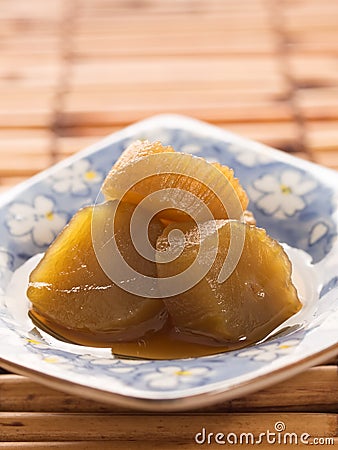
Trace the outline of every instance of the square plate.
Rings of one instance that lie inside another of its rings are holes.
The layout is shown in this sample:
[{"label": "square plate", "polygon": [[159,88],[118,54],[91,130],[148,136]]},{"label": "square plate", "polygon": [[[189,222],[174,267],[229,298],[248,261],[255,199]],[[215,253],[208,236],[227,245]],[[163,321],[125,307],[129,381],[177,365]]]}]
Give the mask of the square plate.
[{"label": "square plate", "polygon": [[[0,285],[3,294],[0,300],[0,363],[6,368],[31,377],[50,386],[98,400],[114,402],[129,407],[164,411],[199,407],[240,396],[282,380],[335,355],[338,345],[338,253],[337,230],[338,177],[336,172],[296,158],[198,121],[180,116],[160,115],[138,123],[110,136],[87,149],[41,173],[2,196],[0,201]],[[171,145],[178,151],[195,154],[232,167],[250,197],[250,205],[259,225],[267,229],[268,233],[279,240],[308,253],[312,259],[316,283],[307,271],[302,281],[315,300],[311,313],[301,327],[291,327],[265,342],[236,351],[205,357],[166,361],[131,360],[114,358],[108,349],[96,349],[67,344],[51,339],[45,339],[26,322],[27,303],[18,299],[22,295],[10,281],[14,271],[33,255],[43,252],[76,210],[95,201],[101,184],[109,169],[130,142],[138,138],[156,139]]]}]

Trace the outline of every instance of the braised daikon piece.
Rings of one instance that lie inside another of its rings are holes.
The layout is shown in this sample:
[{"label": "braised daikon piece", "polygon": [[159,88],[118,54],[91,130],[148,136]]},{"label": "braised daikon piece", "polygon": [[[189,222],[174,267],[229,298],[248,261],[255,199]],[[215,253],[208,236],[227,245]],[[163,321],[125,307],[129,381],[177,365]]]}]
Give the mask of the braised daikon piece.
[{"label": "braised daikon piece", "polygon": [[[33,306],[30,315],[38,324],[59,337],[81,344],[107,346],[112,342],[121,340],[128,341],[144,335],[147,331],[160,329],[167,318],[162,300],[145,298],[131,293],[114,283],[102,268],[93,244],[92,226],[96,227],[96,248],[99,249],[109,245],[113,236],[120,252],[125,261],[139,273],[156,278],[156,263],[147,260],[137,253],[132,243],[129,229],[131,217],[135,209],[135,205],[115,202],[111,201],[94,207],[90,206],[79,210],[47,250],[43,258],[30,276],[27,294]],[[155,246],[157,238],[163,228],[159,220],[153,219],[150,223],[148,231],[150,243]],[[109,256],[111,260],[111,271],[119,263],[113,251]]]},{"label": "braised daikon piece", "polygon": [[[102,191],[107,199],[120,199],[134,204],[138,204],[147,197],[152,196],[152,206],[159,211],[163,205],[163,211],[158,214],[159,217],[169,221],[188,221],[189,217],[198,215],[197,220],[219,219],[234,218],[239,219],[243,211],[247,208],[248,200],[246,193],[230,168],[217,163],[208,163],[205,159],[177,152],[170,146],[164,146],[159,142],[150,142],[146,140],[133,142],[122,154],[109,173],[103,184]],[[202,216],[201,205],[210,210],[211,216]],[[155,199],[154,193],[162,192]]]},{"label": "braised daikon piece", "polygon": [[[186,271],[196,259],[200,249],[203,245],[199,263],[196,267],[199,271],[205,265],[208,269],[206,275],[195,279],[196,284],[184,292],[164,300],[174,326],[182,332],[203,343],[214,341],[219,343],[234,342],[252,343],[262,339],[283,322],[298,311],[302,307],[291,279],[291,263],[281,245],[269,236],[263,229],[237,221],[218,220],[199,224],[192,223],[170,224],[156,242],[159,252],[157,268],[160,277],[171,277],[178,289],[184,290],[184,286],[180,287],[178,275]],[[170,233],[176,229],[184,233],[184,247],[180,255],[170,262],[163,262],[166,252],[175,250],[175,245],[182,245],[182,240],[169,239]],[[233,271],[225,281],[220,280],[226,259],[232,241],[237,254],[238,262],[232,257]],[[192,272],[188,281],[194,276]]]}]

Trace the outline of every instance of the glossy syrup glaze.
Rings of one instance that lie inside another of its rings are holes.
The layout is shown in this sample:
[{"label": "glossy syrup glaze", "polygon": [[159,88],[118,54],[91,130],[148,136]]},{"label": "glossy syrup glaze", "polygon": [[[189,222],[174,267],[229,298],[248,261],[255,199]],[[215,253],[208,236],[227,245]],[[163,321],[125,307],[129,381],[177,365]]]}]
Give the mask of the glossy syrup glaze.
[{"label": "glossy syrup glaze", "polygon": [[46,318],[32,308],[29,312],[29,316],[35,325],[40,329],[48,333],[59,340],[75,344],[92,347],[107,347],[112,349],[112,353],[121,357],[164,360],[171,359],[186,358],[211,355],[228,351],[247,346],[251,343],[244,338],[236,342],[222,343],[210,338],[181,332],[175,328],[169,318],[165,321],[164,326],[156,331],[149,331],[141,338],[136,339],[116,341],[116,334],[91,332],[77,330],[66,328]]}]

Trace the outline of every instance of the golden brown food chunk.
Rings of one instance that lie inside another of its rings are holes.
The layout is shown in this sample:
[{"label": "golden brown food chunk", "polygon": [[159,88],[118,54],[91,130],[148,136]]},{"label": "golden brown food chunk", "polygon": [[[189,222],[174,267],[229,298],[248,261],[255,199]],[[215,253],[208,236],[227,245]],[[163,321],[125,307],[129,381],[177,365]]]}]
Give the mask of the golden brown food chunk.
[{"label": "golden brown food chunk", "polygon": [[255,226],[256,224],[256,220],[252,212],[247,210],[245,210],[242,215],[241,220],[243,222],[249,225]]},{"label": "golden brown food chunk", "polygon": [[[185,213],[191,214],[198,211],[198,202],[186,193],[195,195],[204,205],[210,209],[211,215],[203,220],[214,218],[218,219],[239,218],[248,205],[248,199],[245,192],[231,169],[218,163],[209,163],[202,158],[175,152],[171,146],[164,147],[160,142],[137,141],[129,146],[114,165],[103,184],[102,191],[107,199],[120,199],[135,204],[140,203],[143,199],[156,192],[165,189],[177,189],[169,193],[163,192],[161,199],[157,199],[157,207],[166,206],[166,198],[175,203],[177,207],[168,208],[157,215],[169,221],[186,221],[190,219]],[[179,211],[180,207],[186,213]]]},{"label": "golden brown food chunk", "polygon": [[[51,245],[38,265],[31,273],[27,293],[32,305],[30,315],[36,325],[58,338],[79,344],[106,347],[112,347],[113,351],[124,355],[151,358],[169,358],[199,356],[241,347],[260,340],[300,309],[301,305],[291,278],[291,264],[283,248],[262,229],[256,227],[253,214],[246,210],[249,200],[231,168],[190,155],[175,152],[171,146],[164,147],[160,142],[136,141],[128,147],[118,160],[103,183],[102,190],[107,202],[79,210]],[[230,266],[229,276],[224,276]]]},{"label": "golden brown food chunk", "polygon": [[[167,252],[170,246],[174,250],[176,240],[169,242],[168,235],[176,228],[184,233],[185,242],[183,250],[179,257],[171,262],[157,264],[159,277],[173,277],[185,271],[194,262],[202,244],[204,248],[201,258],[201,264],[210,264],[210,271],[193,287],[179,295],[164,299],[174,325],[180,330],[194,337],[199,336],[202,342],[209,339],[220,342],[239,341],[250,343],[260,340],[301,308],[301,304],[298,299],[296,290],[291,280],[291,264],[281,245],[267,235],[263,229],[237,221],[220,220],[200,224],[200,230],[195,223],[172,224],[166,227],[162,235],[157,239],[157,248],[160,252],[159,263],[162,259],[161,254]],[[238,244],[243,236],[244,244],[238,263],[230,276],[223,282],[217,281],[229,249],[230,237]],[[206,261],[215,249],[215,236],[219,237],[216,258]]]},{"label": "golden brown food chunk", "polygon": [[[46,252],[43,258],[30,276],[27,294],[33,305],[32,316],[36,315],[37,319],[65,338],[75,342],[87,344],[107,341],[107,343],[122,339],[129,340],[141,336],[146,332],[161,327],[165,319],[163,301],[140,297],[127,292],[112,282],[100,266],[93,247],[92,232],[93,206],[79,210]],[[136,206],[122,202],[117,209],[117,202],[108,202],[95,207],[95,223],[98,227],[98,238],[103,240],[97,244],[102,246],[110,242],[110,238],[114,234],[117,245],[124,259],[139,273],[152,277],[156,277],[156,264],[147,260],[138,254],[132,244],[129,232],[130,219]],[[152,219],[149,228],[149,239],[153,246],[163,227],[157,219]],[[116,262],[112,253],[111,259],[112,269]]]}]

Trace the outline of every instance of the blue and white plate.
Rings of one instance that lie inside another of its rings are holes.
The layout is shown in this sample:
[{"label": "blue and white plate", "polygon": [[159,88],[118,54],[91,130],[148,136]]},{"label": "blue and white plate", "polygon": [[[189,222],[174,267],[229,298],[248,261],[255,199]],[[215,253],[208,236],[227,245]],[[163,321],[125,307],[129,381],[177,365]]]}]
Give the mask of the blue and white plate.
[{"label": "blue and white plate", "polygon": [[[335,355],[338,347],[338,173],[296,158],[192,119],[178,116],[165,115],[151,118],[112,135],[11,190],[0,198],[0,286],[2,293],[0,300],[0,365],[14,371],[29,376],[50,386],[98,400],[108,401],[131,407],[156,410],[171,410],[197,407],[240,396],[282,380]],[[62,343],[37,332],[27,318],[27,302],[23,295],[25,287],[11,281],[13,272],[32,256],[44,251],[78,208],[93,202],[108,171],[127,145],[136,138],[147,138],[171,145],[177,150],[202,156],[211,161],[217,161],[232,167],[250,197],[250,205],[259,226],[265,227],[273,237],[304,252],[295,252],[294,260],[299,267],[297,286],[303,293],[304,312],[287,327],[264,342],[247,348],[213,356],[166,361],[130,360],[114,358],[108,349],[95,349]]]}]

